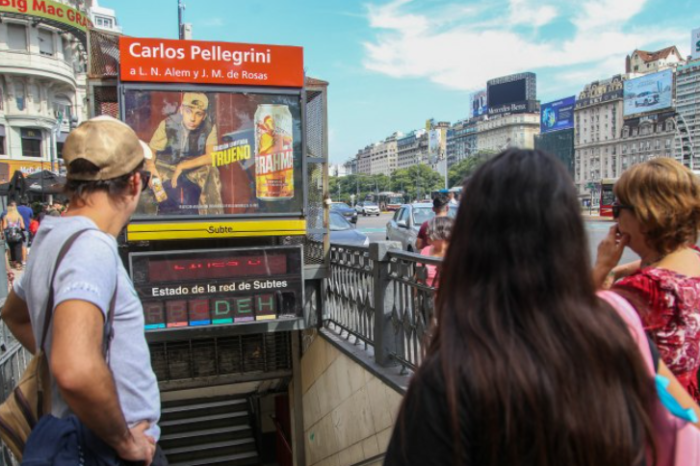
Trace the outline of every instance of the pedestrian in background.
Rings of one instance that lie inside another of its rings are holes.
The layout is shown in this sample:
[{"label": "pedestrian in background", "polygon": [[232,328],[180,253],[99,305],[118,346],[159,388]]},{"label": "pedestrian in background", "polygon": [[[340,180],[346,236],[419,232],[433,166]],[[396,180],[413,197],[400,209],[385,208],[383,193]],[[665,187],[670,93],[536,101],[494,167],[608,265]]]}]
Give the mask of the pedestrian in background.
[{"label": "pedestrian in background", "polygon": [[[450,207],[447,198],[441,195],[437,195],[433,200],[433,212],[435,213],[435,217],[444,217],[448,216]],[[427,220],[422,223],[417,235],[416,248],[418,251],[422,251],[426,246],[430,245],[430,239],[428,235],[428,225],[431,220]]]},{"label": "pedestrian in background", "polygon": [[23,252],[23,246],[25,234],[25,224],[17,208],[17,203],[11,200],[8,205],[7,212],[2,221],[2,227],[4,238],[10,253],[10,264],[17,270],[22,270]]},{"label": "pedestrian in background", "polygon": [[[429,245],[424,247],[420,252],[421,255],[444,258],[449,245],[449,241],[454,222],[453,218],[446,215],[443,215],[434,217],[427,222],[426,234],[429,241]],[[439,280],[439,274],[438,267],[431,264],[427,264],[427,285],[437,288]]]},{"label": "pedestrian in background", "polygon": [[[663,360],[694,399],[700,402],[700,391],[698,387],[698,370],[700,363],[700,251],[695,245],[700,227],[700,181],[690,170],[674,159],[658,158],[634,166],[624,172],[613,188],[617,201],[613,206],[613,213],[616,223],[599,246],[594,276],[597,285],[601,286],[608,275],[616,282],[614,289],[632,296],[647,331],[659,350]],[[625,247],[632,249],[641,259],[637,262],[616,268]]]},{"label": "pedestrian in background", "polygon": [[[574,185],[565,168],[554,158],[540,152],[511,149],[486,162],[466,184],[443,267],[437,299],[437,324],[423,362],[413,377],[399,413],[385,459],[385,465],[574,466],[629,466],[645,464],[668,465],[668,443],[657,442],[651,412],[657,403],[651,357],[643,360],[641,350],[649,354],[649,345],[634,311],[624,314],[611,303],[620,297],[598,298],[590,271],[586,234]],[[682,402],[694,404],[680,389]],[[669,375],[674,393],[680,385]]]},{"label": "pedestrian in background", "polygon": [[19,213],[22,217],[23,221],[26,231],[24,235],[22,250],[22,265],[26,264],[30,236],[28,233],[31,220],[34,216],[31,208],[27,204],[27,198],[22,198],[17,208]]}]

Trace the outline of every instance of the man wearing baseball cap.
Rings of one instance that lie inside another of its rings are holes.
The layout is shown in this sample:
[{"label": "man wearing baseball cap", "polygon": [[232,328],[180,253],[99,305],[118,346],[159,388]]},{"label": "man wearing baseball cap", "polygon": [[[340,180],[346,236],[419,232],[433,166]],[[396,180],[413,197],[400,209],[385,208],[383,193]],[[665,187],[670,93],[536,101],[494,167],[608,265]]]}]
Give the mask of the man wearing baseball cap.
[{"label": "man wearing baseball cap", "polygon": [[154,160],[147,163],[147,167],[162,183],[165,193],[159,200],[145,199],[143,204],[158,205],[158,214],[222,214],[221,185],[218,169],[212,167],[210,154],[218,143],[217,129],[209,115],[209,99],[204,93],[188,92],[183,94],[179,111],[163,120],[154,133],[149,144],[155,155]]},{"label": "man wearing baseball cap", "polygon": [[[118,253],[116,239],[134,211],[149,177],[142,169],[152,152],[127,125],[110,117],[98,117],[83,123],[70,133],[64,144],[63,155],[67,168],[66,194],[70,197],[70,206],[64,217],[45,217],[36,235],[25,274],[15,283],[2,312],[3,319],[17,339],[32,353],[40,347],[47,308],[53,315],[43,346],[48,358],[52,382],[52,414],[61,420],[75,415],[79,421],[78,435],[83,449],[119,464],[138,462],[148,465],[168,464],[156,444],[159,437],[160,400],[156,377],[151,367],[149,349],[145,339],[143,309]],[[42,446],[32,447],[31,435],[23,459],[28,460]],[[59,251],[74,237],[74,241],[60,262]],[[111,308],[114,312],[113,324],[109,325]],[[48,306],[50,296],[54,306]]]}]

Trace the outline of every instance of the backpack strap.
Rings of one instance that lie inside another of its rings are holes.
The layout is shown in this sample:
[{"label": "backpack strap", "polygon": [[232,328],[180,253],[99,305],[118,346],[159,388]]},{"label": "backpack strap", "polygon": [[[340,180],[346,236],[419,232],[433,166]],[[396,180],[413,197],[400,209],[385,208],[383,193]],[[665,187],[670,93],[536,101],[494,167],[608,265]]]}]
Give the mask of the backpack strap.
[{"label": "backpack strap", "polygon": [[[54,303],[54,282],[57,272],[62,261],[78,237],[90,229],[84,229],[76,232],[69,237],[63,245],[57,257],[56,263],[53,271],[49,287],[49,295],[47,303],[41,342],[40,347],[42,353],[45,349],[44,346],[52,318]],[[103,345],[104,354],[107,355],[113,336],[113,329],[114,311],[118,287],[118,284],[115,288],[111,301],[104,332]]]}]

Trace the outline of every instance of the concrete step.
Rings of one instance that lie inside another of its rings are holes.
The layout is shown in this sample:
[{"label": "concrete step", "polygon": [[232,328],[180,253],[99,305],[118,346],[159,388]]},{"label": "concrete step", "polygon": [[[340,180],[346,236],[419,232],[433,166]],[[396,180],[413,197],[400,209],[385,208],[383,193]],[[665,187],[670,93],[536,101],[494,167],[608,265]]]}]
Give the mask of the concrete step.
[{"label": "concrete step", "polygon": [[215,457],[209,457],[205,459],[197,460],[191,460],[180,462],[169,462],[170,466],[197,466],[218,465],[225,464],[231,466],[245,466],[258,464],[258,456],[256,452],[248,452],[245,453]]}]

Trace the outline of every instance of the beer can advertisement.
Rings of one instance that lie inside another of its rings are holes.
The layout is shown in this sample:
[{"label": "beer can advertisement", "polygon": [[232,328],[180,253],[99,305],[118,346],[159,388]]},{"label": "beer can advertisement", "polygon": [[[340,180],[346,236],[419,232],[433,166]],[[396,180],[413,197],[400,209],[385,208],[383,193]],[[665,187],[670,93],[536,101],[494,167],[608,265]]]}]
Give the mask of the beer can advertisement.
[{"label": "beer can advertisement", "polygon": [[162,217],[187,216],[233,216],[249,214],[301,214],[303,205],[301,114],[300,95],[286,94],[145,90],[127,88],[124,92],[124,120],[152,150],[153,158],[146,162],[145,170],[152,172],[151,182],[142,195],[135,216]]}]

